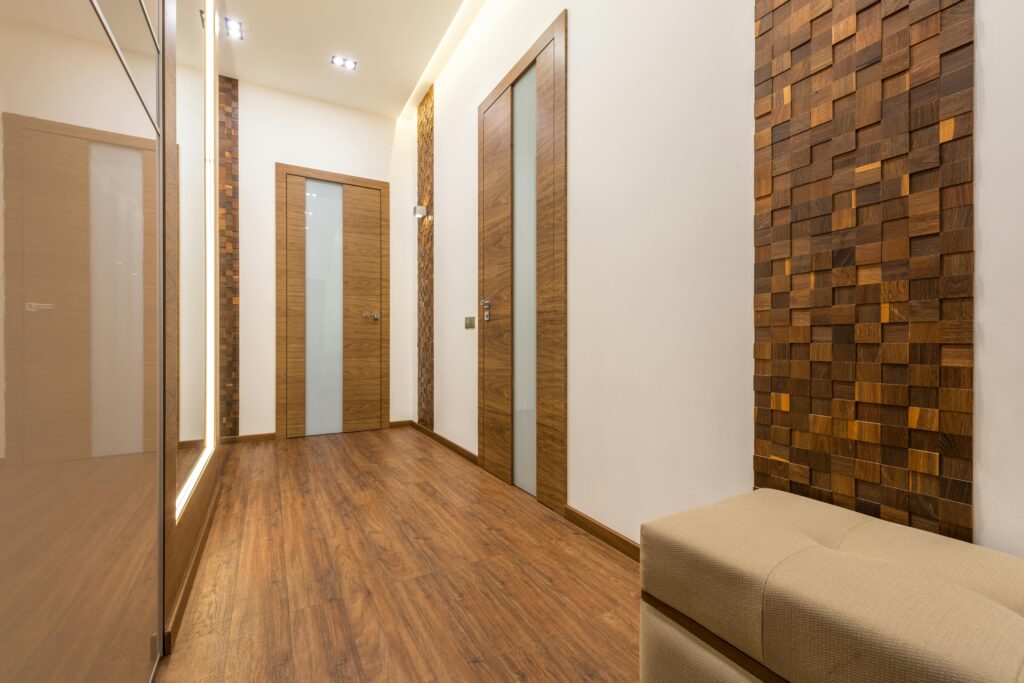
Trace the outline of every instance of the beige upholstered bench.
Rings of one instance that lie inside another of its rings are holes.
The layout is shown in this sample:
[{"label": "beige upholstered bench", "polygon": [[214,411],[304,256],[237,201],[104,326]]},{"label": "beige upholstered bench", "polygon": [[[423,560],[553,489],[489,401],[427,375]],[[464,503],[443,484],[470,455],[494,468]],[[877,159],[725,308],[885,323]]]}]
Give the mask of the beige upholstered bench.
[{"label": "beige upholstered bench", "polygon": [[1024,559],[881,520],[791,494],[770,490],[759,490],[643,525],[641,548],[641,579],[644,598],[641,619],[641,679],[645,681],[896,681],[1024,683]]}]

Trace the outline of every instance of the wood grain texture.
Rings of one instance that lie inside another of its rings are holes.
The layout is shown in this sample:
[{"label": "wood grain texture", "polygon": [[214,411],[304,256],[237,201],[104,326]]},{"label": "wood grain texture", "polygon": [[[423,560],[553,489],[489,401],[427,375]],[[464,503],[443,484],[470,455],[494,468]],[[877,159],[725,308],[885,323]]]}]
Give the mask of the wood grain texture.
[{"label": "wood grain texture", "polygon": [[387,422],[382,422],[383,364],[383,318],[374,320],[373,315],[381,314],[382,298],[382,245],[381,194],[378,189],[350,186],[343,186],[343,312],[343,419],[345,432],[382,428]]},{"label": "wood grain texture", "polygon": [[[390,417],[390,196],[387,182],[278,163],[276,167],[276,283],[277,300],[276,323],[276,434],[279,439],[305,435],[305,182],[307,178],[343,185],[343,210],[344,344],[343,395],[346,431],[388,427]],[[379,313],[379,320],[365,319],[363,313]]]},{"label": "wood grain texture", "polygon": [[305,178],[297,175],[288,175],[286,183],[286,219],[287,223],[286,254],[286,381],[285,391],[286,403],[286,437],[304,436],[306,427],[305,401],[306,397],[305,377],[306,373],[306,279],[305,275],[306,259],[305,251],[306,227]]},{"label": "wood grain texture", "polygon": [[635,542],[603,524],[570,506],[566,505],[563,510],[567,520],[604,542],[611,547],[633,560],[638,562],[640,557],[640,546]]},{"label": "wood grain texture", "polygon": [[425,426],[413,421],[408,421],[409,424],[391,423],[391,427],[400,426],[410,426],[418,430],[424,434],[437,441],[450,450],[456,453],[473,464],[479,464],[479,459],[477,455],[440,435]]},{"label": "wood grain texture", "polygon": [[419,220],[417,257],[418,273],[418,302],[417,324],[418,346],[417,414],[419,423],[432,430],[434,425],[434,229],[434,112],[433,88],[432,84],[417,107],[417,181],[419,205],[426,207],[427,216]]},{"label": "wood grain texture", "polygon": [[517,489],[505,485],[411,428],[237,445],[227,467],[223,491],[176,652],[161,663],[157,681],[275,680],[294,681],[347,680],[433,681],[534,679],[541,680],[636,680],[638,668],[639,594],[637,564],[589,536]]},{"label": "wood grain texture", "polygon": [[482,467],[507,483],[512,484],[513,444],[513,308],[512,285],[513,278],[512,109],[512,92],[509,87],[482,115],[481,128],[480,223],[479,264],[481,300],[489,300],[489,312],[481,303],[479,340],[480,350],[480,427],[478,448]]},{"label": "wood grain texture", "polygon": [[756,2],[755,123],[755,429],[755,485],[788,490],[893,521],[968,540],[972,537],[973,245],[973,0],[824,1],[811,2]]},{"label": "wood grain texture", "polygon": [[[562,12],[479,106],[480,189],[479,288],[481,298],[490,298],[492,321],[479,323],[479,415],[480,453],[483,465],[489,469],[488,458],[497,459],[493,472],[511,481],[512,456],[511,408],[506,423],[499,416],[511,403],[512,329],[505,318],[496,318],[496,305],[504,307],[504,291],[512,291],[512,191],[511,156],[506,171],[502,148],[511,137],[511,106],[506,116],[504,100],[511,100],[512,84],[532,66],[536,66],[537,90],[537,499],[561,514],[566,503],[567,438],[567,12]],[[493,378],[487,375],[489,345],[497,344],[491,351]],[[503,365],[508,364],[507,399]],[[506,318],[511,321],[511,303]],[[497,304],[492,292],[499,292]]]}]

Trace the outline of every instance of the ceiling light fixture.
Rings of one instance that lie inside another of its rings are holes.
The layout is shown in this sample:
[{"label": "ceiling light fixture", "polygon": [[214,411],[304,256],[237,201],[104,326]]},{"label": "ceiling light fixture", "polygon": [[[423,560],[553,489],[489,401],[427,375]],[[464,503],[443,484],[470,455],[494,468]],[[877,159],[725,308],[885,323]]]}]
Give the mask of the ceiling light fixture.
[{"label": "ceiling light fixture", "polygon": [[332,55],[330,59],[331,64],[351,71],[355,71],[357,67],[357,61],[337,55]]},{"label": "ceiling light fixture", "polygon": [[224,22],[227,35],[231,38],[237,40],[243,40],[244,38],[243,23],[239,20],[225,17]]}]

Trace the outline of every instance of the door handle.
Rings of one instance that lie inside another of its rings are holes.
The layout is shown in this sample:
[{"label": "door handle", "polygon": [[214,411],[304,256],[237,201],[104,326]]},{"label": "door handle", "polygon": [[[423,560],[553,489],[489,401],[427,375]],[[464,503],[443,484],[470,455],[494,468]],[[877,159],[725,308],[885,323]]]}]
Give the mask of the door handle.
[{"label": "door handle", "polygon": [[363,318],[373,320],[375,321],[380,320],[381,316],[380,313],[367,313],[363,312]]},{"label": "door handle", "polygon": [[49,303],[27,302],[25,304],[25,310],[29,312],[37,312],[45,310],[50,310],[55,309],[55,304]]},{"label": "door handle", "polygon": [[480,301],[480,304],[483,309],[483,321],[490,321],[490,307],[491,303],[489,298],[485,298]]}]

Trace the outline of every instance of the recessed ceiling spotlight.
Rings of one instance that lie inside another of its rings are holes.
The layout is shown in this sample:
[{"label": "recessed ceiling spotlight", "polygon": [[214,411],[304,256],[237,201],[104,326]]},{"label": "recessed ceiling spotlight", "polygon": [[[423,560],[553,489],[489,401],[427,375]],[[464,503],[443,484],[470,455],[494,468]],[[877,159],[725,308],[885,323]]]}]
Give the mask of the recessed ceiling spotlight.
[{"label": "recessed ceiling spotlight", "polygon": [[237,40],[243,40],[244,38],[243,23],[239,20],[226,17],[224,21],[226,33],[231,38]]},{"label": "recessed ceiling spotlight", "polygon": [[357,61],[337,55],[332,55],[330,61],[331,64],[351,71],[355,71],[357,67]]}]

